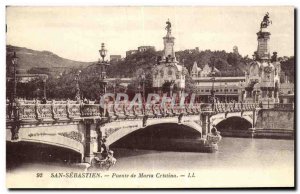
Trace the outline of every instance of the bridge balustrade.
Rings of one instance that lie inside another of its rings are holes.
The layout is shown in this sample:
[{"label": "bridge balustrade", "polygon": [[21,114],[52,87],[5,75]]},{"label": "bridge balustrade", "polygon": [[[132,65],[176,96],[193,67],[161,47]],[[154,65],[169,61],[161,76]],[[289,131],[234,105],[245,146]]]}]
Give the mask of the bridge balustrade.
[{"label": "bridge balustrade", "polygon": [[186,113],[189,115],[194,113],[193,112],[192,107],[188,104],[185,105],[186,109]]},{"label": "bridge balustrade", "polygon": [[114,117],[115,115],[115,111],[114,104],[113,103],[109,103],[104,105],[104,109],[105,115],[104,116],[110,117]]},{"label": "bridge balustrade", "polygon": [[281,103],[277,103],[275,104],[274,105],[274,109],[277,110],[294,110],[294,103],[289,103],[285,104]]},{"label": "bridge balustrade", "polygon": [[126,103],[128,104],[125,104],[125,113],[126,117],[130,118],[131,116],[132,118],[135,117],[135,113],[134,112],[133,107],[130,103]]},{"label": "bridge balustrade", "polygon": [[226,112],[233,112],[234,108],[233,109],[233,104],[231,103],[227,103],[226,105],[225,103],[225,108]]},{"label": "bridge balustrade", "polygon": [[195,109],[196,113],[201,113],[201,104],[200,103],[196,103],[195,105]]},{"label": "bridge balustrade", "polygon": [[36,104],[35,109],[36,107],[37,119],[37,120],[41,120],[45,121],[47,120],[51,121],[53,119],[52,104]]},{"label": "bridge balustrade", "polygon": [[222,112],[224,112],[224,107],[223,106],[225,105],[221,104],[216,104],[215,107],[215,111],[219,113]]},{"label": "bridge balustrade", "polygon": [[197,104],[193,104],[192,109],[191,107],[192,113],[193,114],[197,114],[198,113]]},{"label": "bridge balustrade", "polygon": [[221,108],[220,112],[225,112],[229,111],[229,109],[227,103],[223,103],[219,106],[221,106]]},{"label": "bridge balustrade", "polygon": [[81,107],[81,113],[82,117],[93,117],[97,116],[95,117],[101,116],[100,104],[82,104]]},{"label": "bridge balustrade", "polygon": [[134,104],[133,107],[134,113],[136,117],[142,117],[144,115],[143,106],[140,104]]},{"label": "bridge balustrade", "polygon": [[53,104],[55,103],[52,104],[53,118],[57,120],[62,119],[68,119],[67,108],[66,104]]},{"label": "bridge balustrade", "polygon": [[165,116],[172,116],[173,114],[172,107],[171,103],[165,103],[162,107],[164,117]]},{"label": "bridge balustrade", "polygon": [[[18,100],[20,104],[34,104],[37,102],[34,100],[19,100],[21,99]],[[38,101],[39,103],[41,102],[39,101]]]},{"label": "bridge balustrade", "polygon": [[251,110],[251,105],[252,104],[248,103],[246,104],[245,105],[245,110],[248,110],[246,111]]},{"label": "bridge balustrade", "polygon": [[186,112],[185,110],[186,110],[184,106],[182,106],[179,104],[175,104],[173,107],[173,114],[178,115],[187,113]]},{"label": "bridge balustrade", "polygon": [[153,112],[156,117],[161,116],[162,116],[161,111],[161,105],[159,104],[154,104],[153,107]]},{"label": "bridge balustrade", "polygon": [[22,120],[35,120],[37,116],[36,109],[36,104],[21,104],[19,107],[19,119]]},{"label": "bridge balustrade", "polygon": [[120,104],[115,104],[114,107],[116,117],[117,116],[120,118],[126,117],[125,114],[125,104],[123,103],[118,103]]},{"label": "bridge balustrade", "polygon": [[233,106],[233,111],[236,112],[240,112],[239,105],[241,103],[234,103]]},{"label": "bridge balustrade", "polygon": [[[160,104],[145,104],[144,106],[140,104],[130,104],[122,103],[118,104],[108,103],[102,109],[99,104],[81,104],[71,103],[68,100],[66,103],[58,104],[52,100],[52,104],[39,104],[36,100],[35,104],[23,103],[18,104],[18,109],[14,110],[19,114],[14,114],[10,104],[6,104],[6,116],[8,120],[13,119],[13,114],[17,115],[20,120],[27,120],[50,121],[69,119],[89,117],[106,117],[131,118],[142,117],[145,115],[152,117],[168,116],[181,115],[179,114],[192,115],[199,114],[202,112],[213,112],[212,104],[206,103],[197,103],[192,105],[188,104],[181,106],[178,104],[173,105],[167,103],[164,107]],[[215,105],[214,111],[217,113],[232,112],[249,111],[259,107],[259,104],[255,103],[219,103]],[[274,108],[291,108],[293,104],[283,105],[277,104]]]},{"label": "bridge balustrade", "polygon": [[239,112],[242,111],[242,104],[240,103],[236,103],[236,107],[235,110]]},{"label": "bridge balustrade", "polygon": [[68,118],[72,119],[81,117],[81,105],[79,104],[71,104],[67,103],[67,114]]},{"label": "bridge balustrade", "polygon": [[203,112],[208,111],[212,111],[213,107],[212,109],[212,104],[207,103],[203,103],[199,105],[201,106],[201,111]]},{"label": "bridge balustrade", "polygon": [[153,117],[154,116],[152,106],[151,104],[145,104],[144,107],[144,114],[150,117]]}]

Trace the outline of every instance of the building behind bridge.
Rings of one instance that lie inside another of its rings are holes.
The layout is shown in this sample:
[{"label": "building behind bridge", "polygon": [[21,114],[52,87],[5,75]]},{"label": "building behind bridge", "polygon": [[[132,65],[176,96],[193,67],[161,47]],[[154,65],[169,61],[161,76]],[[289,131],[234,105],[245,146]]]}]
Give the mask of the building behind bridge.
[{"label": "building behind bridge", "polygon": [[155,51],[155,47],[153,46],[140,46],[136,49],[138,50],[130,50],[126,51],[126,57],[130,56],[131,55],[135,54],[139,52],[144,52],[150,50],[151,50]]},{"label": "building behind bridge", "polygon": [[117,62],[122,60],[122,59],[121,55],[110,55],[110,62]]}]

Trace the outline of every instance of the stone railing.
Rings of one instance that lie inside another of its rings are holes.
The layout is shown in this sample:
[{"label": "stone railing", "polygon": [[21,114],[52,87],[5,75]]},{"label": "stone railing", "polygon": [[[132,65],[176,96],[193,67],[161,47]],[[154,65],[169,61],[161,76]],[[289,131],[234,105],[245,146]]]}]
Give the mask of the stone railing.
[{"label": "stone railing", "polygon": [[173,105],[169,104],[128,104],[124,103],[116,104],[111,103],[105,104],[104,108],[100,107],[100,104],[79,104],[67,102],[58,104],[55,102],[43,104],[39,104],[37,101],[34,103],[18,103],[13,109],[8,103],[6,106],[6,116],[7,120],[17,120],[27,122],[46,122],[69,121],[80,120],[88,118],[106,118],[121,119],[140,118],[145,116],[152,117],[169,117],[181,115],[195,115],[203,113],[213,113],[236,112],[258,109],[258,104],[229,103],[215,104],[214,108],[211,104],[206,103],[186,104],[181,106],[178,104]]},{"label": "stone railing", "polygon": [[282,104],[284,103],[276,103],[275,105],[274,103],[274,108],[272,109],[277,110],[294,110],[294,103]]},{"label": "stone railing", "polygon": [[258,103],[220,103],[218,104],[219,103],[215,104],[215,111],[216,113],[233,112],[237,112],[246,111],[255,110],[256,108],[260,108]]}]

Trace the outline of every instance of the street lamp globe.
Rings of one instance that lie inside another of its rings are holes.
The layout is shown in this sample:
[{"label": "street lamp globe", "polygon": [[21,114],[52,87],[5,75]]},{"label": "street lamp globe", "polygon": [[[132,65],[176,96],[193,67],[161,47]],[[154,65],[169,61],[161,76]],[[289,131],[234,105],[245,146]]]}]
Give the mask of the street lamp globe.
[{"label": "street lamp globe", "polygon": [[102,58],[103,63],[104,61],[104,59],[107,54],[107,50],[105,49],[105,45],[103,42],[101,45],[101,50],[99,50],[99,53]]},{"label": "street lamp globe", "polygon": [[14,54],[12,58],[12,63],[13,65],[17,65],[18,61],[18,57],[16,56],[16,52],[14,52]]}]

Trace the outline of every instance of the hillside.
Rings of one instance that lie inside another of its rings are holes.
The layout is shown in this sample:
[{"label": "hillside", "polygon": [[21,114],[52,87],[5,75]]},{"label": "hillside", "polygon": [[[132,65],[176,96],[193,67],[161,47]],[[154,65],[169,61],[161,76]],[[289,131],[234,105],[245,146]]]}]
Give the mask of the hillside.
[{"label": "hillside", "polygon": [[[211,59],[214,57],[215,59],[215,67],[221,72],[216,76],[243,76],[245,71],[247,70],[247,63],[252,59],[231,53],[227,53],[224,51],[212,51],[208,50],[202,51],[192,51],[187,50],[185,51],[180,51],[176,52],[176,56],[178,61],[186,67],[190,72],[195,61],[196,61],[199,67],[203,68],[205,64],[209,64],[210,67],[212,63]],[[139,52],[131,55],[125,58],[125,60],[117,62],[111,65],[108,71],[108,75],[114,77],[130,77],[134,76],[137,69],[142,68],[146,70],[146,72],[150,71],[153,66],[156,62],[159,56],[161,56],[161,51],[156,51],[149,50],[145,52]]]},{"label": "hillside", "polygon": [[[6,46],[7,52],[7,63],[8,67],[12,63],[10,58],[15,51],[19,59],[19,65],[18,69],[23,73],[45,73],[55,75],[65,72],[65,73],[69,73],[74,70],[79,69],[84,69],[88,66],[97,63],[95,62],[83,62],[75,61],[63,58],[49,51],[38,51],[22,47],[8,45]],[[191,71],[193,63],[196,61],[199,67],[203,68],[204,64],[209,64],[210,67],[212,63],[211,59],[215,58],[215,67],[221,72],[217,76],[243,76],[244,72],[248,70],[247,64],[253,59],[232,53],[228,53],[224,51],[215,51],[205,50],[201,51],[193,50],[176,51],[177,60],[182,64],[190,71]],[[107,75],[110,77],[130,77],[135,76],[137,69],[142,68],[146,70],[146,72],[150,72],[152,67],[156,64],[158,57],[162,55],[161,51],[149,50],[145,52],[141,52],[128,56],[124,60],[112,63],[108,69]],[[294,58],[292,57],[282,63],[282,69],[291,79],[293,82],[294,74]],[[86,70],[88,72],[94,70]],[[9,68],[6,69],[10,72]]]},{"label": "hillside", "polygon": [[91,62],[83,62],[75,61],[63,58],[51,52],[47,51],[39,51],[33,50],[23,47],[19,47],[8,45],[6,46],[7,64],[8,66],[11,62],[10,58],[13,54],[13,52],[16,52],[19,59],[18,65],[19,64],[18,70],[19,69],[22,73],[26,73],[29,69],[38,67],[39,68],[47,68],[51,70],[51,73],[55,74],[60,72],[67,71],[71,68],[83,68],[93,63]]},{"label": "hillside", "polygon": [[[51,99],[73,99],[76,93],[76,83],[75,78],[79,68],[81,71],[79,82],[82,96],[91,99],[95,99],[99,97],[101,89],[100,81],[100,69],[95,62],[81,62],[65,59],[47,51],[36,51],[25,48],[11,46],[7,46],[7,66],[11,67],[11,57],[13,52],[17,52],[19,59],[20,68],[22,68],[24,73],[30,73],[34,74],[45,73],[49,75],[47,82],[47,97]],[[206,63],[211,66],[213,57],[215,60],[215,67],[221,71],[215,76],[243,76],[248,67],[247,64],[252,60],[247,57],[245,57],[232,53],[227,53],[224,51],[212,51],[208,50],[202,51],[195,51],[187,50],[176,52],[177,60],[182,64],[190,71],[195,60],[201,69]],[[145,86],[146,92],[152,92],[152,81],[151,70],[161,55],[161,51],[155,51],[149,50],[131,55],[120,61],[111,63],[107,71],[108,77],[135,77],[138,69],[143,68],[146,73],[146,79]],[[17,87],[18,95],[25,98],[31,98],[43,95],[41,93],[43,86],[42,81],[38,79],[25,83],[20,83]],[[284,57],[282,64],[282,71],[286,73],[290,77],[292,82],[294,81],[294,70],[295,64],[294,57]],[[190,76],[186,77],[186,91],[194,91],[195,87],[194,83]],[[128,92],[135,93],[140,83],[139,81],[135,80],[128,86]],[[121,91],[117,89],[120,85],[117,83],[108,83],[107,88],[107,92]],[[7,68],[7,76],[11,73],[11,68]],[[7,96],[10,96],[11,90],[7,90]],[[7,85],[9,89],[13,86]],[[10,81],[6,84],[12,84]],[[61,76],[56,76],[61,73]]]}]

